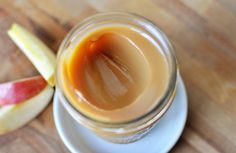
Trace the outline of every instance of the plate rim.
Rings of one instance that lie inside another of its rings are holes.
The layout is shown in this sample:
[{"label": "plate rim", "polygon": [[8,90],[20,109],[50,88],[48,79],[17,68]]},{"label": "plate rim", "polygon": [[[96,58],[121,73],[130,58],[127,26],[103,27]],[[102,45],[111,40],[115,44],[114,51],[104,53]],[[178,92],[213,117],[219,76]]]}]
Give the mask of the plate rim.
[{"label": "plate rim", "polygon": [[[60,104],[59,103],[57,92],[55,89],[55,94],[53,98],[53,115],[55,126],[60,137],[60,138],[70,152],[75,153],[82,153],[81,150],[78,150],[72,145],[70,143],[67,139],[66,133],[65,130],[64,131],[62,127],[61,129],[59,118],[57,117],[58,109]],[[179,74],[178,77],[178,82],[176,83],[180,84],[180,86],[182,89],[182,93],[184,98],[186,99],[184,101],[186,110],[182,113],[184,114],[183,123],[181,127],[178,131],[178,133],[176,136],[175,140],[173,141],[168,145],[170,147],[166,147],[167,149],[163,151],[165,152],[169,152],[175,145],[177,143],[183,132],[186,124],[188,113],[188,98],[186,88],[183,80],[181,76]],[[69,113],[65,111],[67,110],[64,111],[67,113]],[[73,119],[71,116],[70,117]]]}]

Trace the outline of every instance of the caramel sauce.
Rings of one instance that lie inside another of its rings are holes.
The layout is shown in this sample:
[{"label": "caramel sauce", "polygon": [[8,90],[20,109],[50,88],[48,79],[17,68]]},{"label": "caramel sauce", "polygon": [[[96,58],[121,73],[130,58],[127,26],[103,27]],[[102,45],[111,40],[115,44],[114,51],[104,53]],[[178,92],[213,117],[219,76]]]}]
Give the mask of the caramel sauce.
[{"label": "caramel sauce", "polygon": [[167,86],[168,72],[168,66],[165,57],[159,48],[147,37],[140,32],[133,29],[127,26],[115,26],[101,27],[87,33],[70,48],[70,52],[66,55],[64,66],[64,83],[66,95],[73,106],[84,114],[99,120],[116,122],[121,121],[130,120],[140,116],[147,112],[156,105],[158,101],[164,93]]}]

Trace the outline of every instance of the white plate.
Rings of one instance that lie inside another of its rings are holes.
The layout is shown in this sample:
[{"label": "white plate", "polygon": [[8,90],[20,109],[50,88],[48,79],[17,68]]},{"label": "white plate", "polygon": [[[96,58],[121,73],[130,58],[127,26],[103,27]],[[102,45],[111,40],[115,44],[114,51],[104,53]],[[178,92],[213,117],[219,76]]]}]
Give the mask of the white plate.
[{"label": "white plate", "polygon": [[149,134],[140,140],[133,143],[127,144],[114,144],[106,141],[100,138],[87,129],[82,126],[73,119],[67,112],[59,101],[57,94],[55,94],[54,99],[53,113],[56,127],[62,140],[68,148],[72,153],[147,153],[165,153],[169,151],[175,144],[181,135],[184,128],[187,116],[187,97],[186,92],[183,81],[179,76],[177,88],[177,94],[172,105],[170,107],[166,114],[161,118],[159,122]]}]

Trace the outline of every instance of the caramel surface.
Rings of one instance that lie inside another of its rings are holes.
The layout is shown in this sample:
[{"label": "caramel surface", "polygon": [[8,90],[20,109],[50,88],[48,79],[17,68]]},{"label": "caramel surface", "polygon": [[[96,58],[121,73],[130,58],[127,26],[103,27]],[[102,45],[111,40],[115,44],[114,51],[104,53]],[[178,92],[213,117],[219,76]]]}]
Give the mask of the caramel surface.
[{"label": "caramel surface", "polygon": [[153,41],[145,35],[142,35],[140,31],[138,31],[127,26],[116,25],[112,26],[102,27],[93,30],[84,35],[82,39],[74,40],[75,42],[69,50],[64,62],[64,83],[66,96],[74,107],[84,114],[92,118],[103,121],[120,122],[134,119],[144,114],[156,105],[163,94],[167,86],[168,72],[168,66],[164,55]]}]

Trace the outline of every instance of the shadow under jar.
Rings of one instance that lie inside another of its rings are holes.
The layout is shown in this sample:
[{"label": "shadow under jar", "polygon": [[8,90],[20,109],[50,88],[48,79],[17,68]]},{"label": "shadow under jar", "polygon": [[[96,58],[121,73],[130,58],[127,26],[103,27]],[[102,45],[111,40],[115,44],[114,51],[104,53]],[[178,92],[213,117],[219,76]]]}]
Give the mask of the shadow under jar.
[{"label": "shadow under jar", "polygon": [[153,23],[146,19],[137,15],[119,12],[110,12],[96,15],[88,18],[73,28],[68,34],[60,46],[57,59],[56,86],[59,97],[63,105],[72,117],[82,125],[91,130],[99,136],[109,141],[116,143],[128,143],[136,141],[146,135],[154,126],[167,110],[171,104],[175,95],[177,72],[177,64],[175,55],[173,49],[166,36]]}]

